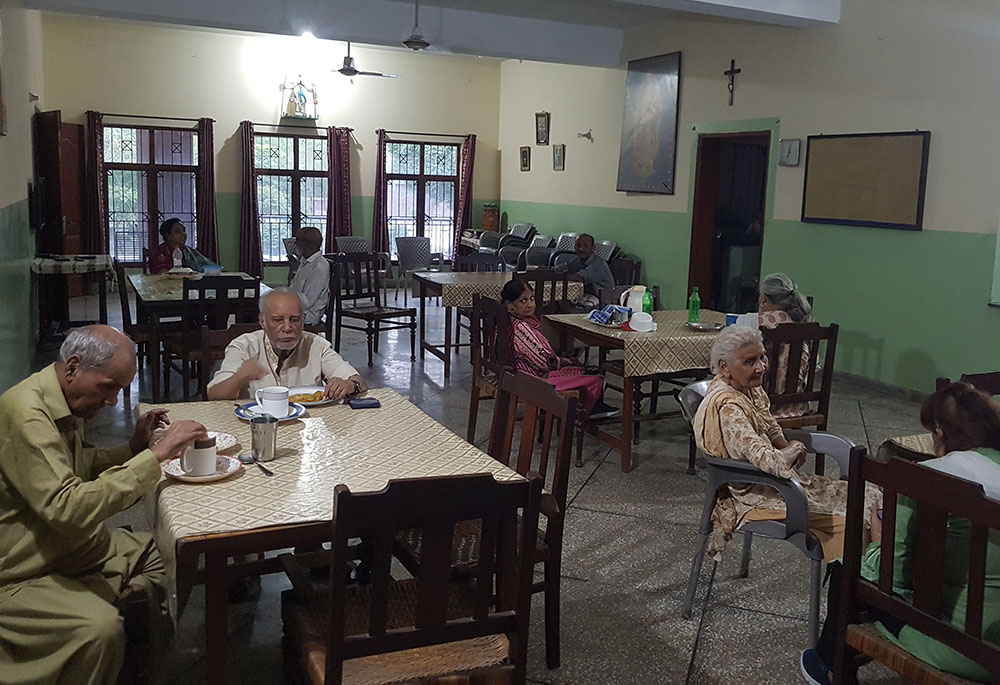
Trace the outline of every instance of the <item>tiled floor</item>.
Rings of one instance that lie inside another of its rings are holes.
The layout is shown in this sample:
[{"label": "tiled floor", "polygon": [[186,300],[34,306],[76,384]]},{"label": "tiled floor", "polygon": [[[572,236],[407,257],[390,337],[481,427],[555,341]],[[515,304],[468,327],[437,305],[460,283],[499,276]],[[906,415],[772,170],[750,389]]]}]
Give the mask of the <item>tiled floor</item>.
[{"label": "tiled floor", "polygon": [[[590,438],[585,445],[585,465],[571,471],[562,582],[562,668],[549,672],[544,665],[541,597],[535,598],[528,677],[539,683],[799,683],[798,654],[806,642],[808,563],[793,546],[755,539],[749,579],[737,578],[739,544],[732,544],[716,570],[709,606],[703,606],[712,564],[704,566],[694,617],[684,621],[681,612],[705,485],[703,475],[686,474],[687,440],[685,427],[679,419],[645,425],[638,451],[640,466],[629,474],[620,473],[618,454]],[[433,358],[410,364],[407,332],[387,332],[374,369],[364,367],[364,334],[347,331],[343,353],[373,385],[392,387],[457,433],[465,436],[471,371],[466,351],[458,357],[449,380],[444,381],[441,362]],[[260,599],[231,606],[230,663],[241,683],[281,682],[279,591],[288,585],[282,576],[265,576]],[[831,430],[875,448],[885,437],[919,432],[918,403],[864,383],[839,378],[834,387]],[[203,679],[203,594],[199,587],[181,619],[164,682],[187,683]],[[149,399],[148,370],[137,378],[118,406],[107,409],[88,426],[88,437],[96,443],[119,442],[131,434],[131,414],[140,399]],[[141,504],[109,523],[148,527]],[[487,401],[480,411],[477,442],[485,442],[493,408]],[[866,682],[897,683],[888,672],[870,665],[865,672]],[[442,309],[430,307],[428,330],[442,331]],[[75,302],[76,314],[96,313],[96,303],[84,298]]]}]

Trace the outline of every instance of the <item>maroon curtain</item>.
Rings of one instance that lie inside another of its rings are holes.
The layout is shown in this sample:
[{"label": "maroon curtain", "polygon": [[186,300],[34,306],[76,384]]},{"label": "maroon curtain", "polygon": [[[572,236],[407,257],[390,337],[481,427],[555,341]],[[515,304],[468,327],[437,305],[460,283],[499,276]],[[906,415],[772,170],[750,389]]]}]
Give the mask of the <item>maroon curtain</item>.
[{"label": "maroon curtain", "polygon": [[86,111],[86,147],[85,156],[86,160],[85,177],[86,215],[83,228],[82,249],[85,254],[109,254],[104,208],[105,202],[103,168],[103,156],[104,152],[103,137],[104,131],[103,116],[99,111]]},{"label": "maroon curtain", "polygon": [[254,174],[254,129],[251,121],[243,121],[240,125],[242,154],[242,189],[241,214],[239,232],[239,266],[240,270],[253,276],[262,277],[263,270],[259,219],[257,199],[257,190]]},{"label": "maroon curtain", "polygon": [[465,137],[462,147],[461,158],[459,199],[456,215],[457,219],[453,239],[453,256],[458,256],[462,229],[463,230],[471,227],[472,213],[472,188],[476,141],[476,134],[470,134]]},{"label": "maroon curtain", "polygon": [[200,118],[197,125],[198,139],[198,170],[196,194],[197,242],[198,251],[214,262],[219,262],[214,166],[214,120],[210,118]]},{"label": "maroon curtain", "polygon": [[336,236],[352,236],[350,160],[350,128],[327,127],[327,132],[329,173],[328,178],[328,198],[326,236],[325,242],[327,252],[332,252]]},{"label": "maroon curtain", "polygon": [[389,241],[387,217],[388,211],[387,205],[386,182],[386,131],[382,129],[377,129],[377,149],[373,220],[372,227],[372,243],[374,252],[392,252]]}]

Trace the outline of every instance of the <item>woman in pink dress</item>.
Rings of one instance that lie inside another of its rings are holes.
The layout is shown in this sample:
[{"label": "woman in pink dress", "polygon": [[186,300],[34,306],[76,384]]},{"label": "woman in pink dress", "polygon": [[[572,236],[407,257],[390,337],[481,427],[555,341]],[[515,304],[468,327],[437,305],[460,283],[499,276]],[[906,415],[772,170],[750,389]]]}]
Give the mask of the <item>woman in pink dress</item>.
[{"label": "woman in pink dress", "polygon": [[541,332],[539,320],[534,316],[535,301],[532,289],[525,283],[513,278],[504,287],[501,294],[501,300],[510,315],[511,327],[511,358],[514,368],[545,380],[554,386],[557,391],[578,390],[583,414],[591,418],[602,418],[613,415],[619,411],[601,402],[605,381],[602,376],[584,374],[583,369],[575,360],[557,355],[549,342]]}]

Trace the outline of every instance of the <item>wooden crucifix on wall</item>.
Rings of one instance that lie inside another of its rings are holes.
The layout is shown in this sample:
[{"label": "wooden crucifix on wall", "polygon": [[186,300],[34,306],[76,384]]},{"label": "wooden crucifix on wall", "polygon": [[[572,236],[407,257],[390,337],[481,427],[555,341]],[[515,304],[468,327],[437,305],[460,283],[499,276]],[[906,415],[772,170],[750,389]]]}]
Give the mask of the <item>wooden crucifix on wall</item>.
[{"label": "wooden crucifix on wall", "polygon": [[733,106],[734,91],[735,83],[735,76],[743,71],[735,67],[735,62],[734,58],[731,62],[730,68],[724,72],[724,75],[728,77],[729,106]]}]

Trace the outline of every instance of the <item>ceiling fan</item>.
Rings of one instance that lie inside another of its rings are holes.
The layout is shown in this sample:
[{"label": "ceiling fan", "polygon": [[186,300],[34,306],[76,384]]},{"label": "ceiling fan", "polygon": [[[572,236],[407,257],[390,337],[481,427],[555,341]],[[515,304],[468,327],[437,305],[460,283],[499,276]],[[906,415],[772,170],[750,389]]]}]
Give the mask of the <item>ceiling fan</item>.
[{"label": "ceiling fan", "polygon": [[336,71],[345,76],[349,77],[353,80],[353,76],[372,76],[390,78],[399,78],[394,74],[371,71],[361,71],[356,68],[354,59],[350,54],[350,47],[351,43],[347,41],[347,54],[344,58],[343,66]]},{"label": "ceiling fan", "polygon": [[405,47],[417,51],[430,47],[430,43],[424,38],[419,27],[419,0],[415,0],[415,19],[414,26],[409,37],[401,42]]}]

